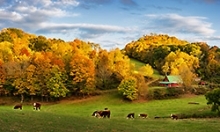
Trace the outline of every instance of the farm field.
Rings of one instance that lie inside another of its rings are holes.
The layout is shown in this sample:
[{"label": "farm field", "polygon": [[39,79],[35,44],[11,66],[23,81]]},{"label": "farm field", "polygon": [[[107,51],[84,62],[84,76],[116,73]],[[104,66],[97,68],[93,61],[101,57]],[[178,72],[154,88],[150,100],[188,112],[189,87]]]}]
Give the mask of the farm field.
[{"label": "farm field", "polygon": [[[73,101],[69,100],[65,100],[51,104],[43,104],[41,111],[33,111],[32,106],[30,105],[24,105],[22,110],[13,110],[13,105],[6,105],[0,106],[0,131],[5,132],[75,132],[147,132],[210,132],[215,132],[220,131],[220,125],[219,127],[220,119],[218,118],[208,118],[194,119],[194,118],[174,120],[168,118],[171,113],[177,114],[180,113],[210,113],[210,108],[206,104],[206,100],[204,96],[194,96],[186,97],[179,99],[160,100],[150,101],[139,101],[131,103],[121,100],[116,93],[110,93],[112,94],[98,96],[86,99]],[[101,119],[90,116],[96,110],[102,110],[107,107],[111,110],[111,119]],[[147,119],[142,119],[137,117],[139,113],[146,113],[150,115]],[[135,112],[135,119],[126,119],[127,114],[131,112]],[[167,118],[155,119],[154,120],[154,116],[168,117]],[[192,104],[188,104],[188,102],[198,102],[199,105]]]}]

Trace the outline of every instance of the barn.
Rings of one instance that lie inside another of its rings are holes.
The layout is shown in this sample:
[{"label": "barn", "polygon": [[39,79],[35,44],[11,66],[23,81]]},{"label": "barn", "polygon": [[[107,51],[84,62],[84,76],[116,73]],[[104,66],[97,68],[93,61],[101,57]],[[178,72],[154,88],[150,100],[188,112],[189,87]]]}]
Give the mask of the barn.
[{"label": "barn", "polygon": [[159,82],[160,86],[169,87],[178,87],[182,86],[183,82],[181,76],[177,75],[166,75],[163,80]]}]

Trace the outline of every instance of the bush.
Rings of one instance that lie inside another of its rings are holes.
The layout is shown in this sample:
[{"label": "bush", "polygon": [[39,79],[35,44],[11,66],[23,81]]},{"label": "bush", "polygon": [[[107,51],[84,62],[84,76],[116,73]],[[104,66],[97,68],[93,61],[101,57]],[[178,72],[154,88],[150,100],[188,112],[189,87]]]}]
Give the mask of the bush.
[{"label": "bush", "polygon": [[198,111],[195,113],[181,114],[177,114],[179,115],[179,119],[196,118],[215,118],[220,116],[216,113],[212,112],[198,112]]},{"label": "bush", "polygon": [[180,96],[182,94],[184,94],[184,90],[182,88],[176,87],[178,88],[164,88],[150,89],[147,95],[147,99],[163,99],[176,98]]},{"label": "bush", "polygon": [[211,104],[212,106],[211,110],[213,111],[217,111],[219,115],[220,113],[220,108],[219,110],[220,102],[220,88],[217,88],[213,90],[206,93],[205,95],[207,102],[207,104]]},{"label": "bush", "polygon": [[202,95],[206,94],[209,90],[205,87],[198,87],[196,88],[192,88],[191,93],[192,93],[196,95]]},{"label": "bush", "polygon": [[182,94],[184,94],[184,90],[182,88],[176,87],[178,88],[167,88],[167,95],[165,95],[169,98],[175,97],[174,98],[178,97]]}]

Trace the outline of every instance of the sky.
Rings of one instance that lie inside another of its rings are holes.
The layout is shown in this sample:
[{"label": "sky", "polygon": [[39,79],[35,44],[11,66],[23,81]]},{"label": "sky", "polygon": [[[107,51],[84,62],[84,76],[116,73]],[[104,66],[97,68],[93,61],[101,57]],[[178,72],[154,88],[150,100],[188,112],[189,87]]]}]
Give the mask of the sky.
[{"label": "sky", "polygon": [[7,28],[17,28],[29,33],[38,35],[42,35],[48,38],[55,38],[67,41],[72,41],[76,38],[87,42],[98,44],[104,49],[124,48],[127,43],[138,40],[141,37],[145,35],[150,35],[151,33],[158,34],[166,34],[170,36],[174,36],[180,39],[190,42],[205,42],[211,46],[216,46],[220,47],[220,0],[0,0],[0,30]]}]

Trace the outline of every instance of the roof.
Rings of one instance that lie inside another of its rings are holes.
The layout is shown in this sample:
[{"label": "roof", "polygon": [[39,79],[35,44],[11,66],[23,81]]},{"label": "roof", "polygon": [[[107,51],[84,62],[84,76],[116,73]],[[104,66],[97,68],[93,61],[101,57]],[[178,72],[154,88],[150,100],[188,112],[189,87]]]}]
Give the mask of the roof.
[{"label": "roof", "polygon": [[181,76],[177,75],[168,75],[167,78],[169,82],[176,83],[183,83]]}]

